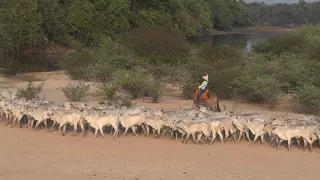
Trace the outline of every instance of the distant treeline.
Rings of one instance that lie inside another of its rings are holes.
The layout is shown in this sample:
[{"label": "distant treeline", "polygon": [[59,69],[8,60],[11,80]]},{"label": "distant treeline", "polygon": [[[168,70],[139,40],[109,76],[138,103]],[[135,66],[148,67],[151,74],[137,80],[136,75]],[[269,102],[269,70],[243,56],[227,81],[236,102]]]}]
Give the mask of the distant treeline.
[{"label": "distant treeline", "polygon": [[114,37],[121,33],[128,32],[132,29],[138,27],[148,27],[156,25],[175,29],[188,36],[194,35],[204,30],[213,28],[227,30],[235,26],[247,26],[251,23],[244,3],[233,0],[226,1],[224,0],[34,0],[30,1],[22,0],[0,0],[1,4],[0,11],[0,18],[1,24],[0,28],[1,48],[1,52],[18,52],[27,47],[33,47],[47,41],[59,43],[67,43],[69,40],[74,39],[88,46],[95,46],[101,44],[107,37]]},{"label": "distant treeline", "polygon": [[48,49],[48,45],[56,44],[69,46],[73,48],[77,45],[87,48],[95,47],[99,47],[111,39],[117,41],[125,34],[136,33],[144,34],[146,32],[137,32],[139,29],[147,32],[146,28],[163,27],[188,37],[202,34],[213,29],[225,31],[230,30],[235,27],[239,28],[249,26],[253,24],[267,24],[283,26],[292,24],[297,25],[308,23],[317,23],[320,18],[319,14],[320,10],[320,3],[315,3],[309,4],[303,3],[291,5],[281,4],[269,6],[262,4],[247,4],[241,0],[121,0],[9,0],[0,0],[1,5],[0,8],[0,67],[11,67],[11,70],[18,71],[34,71],[45,70],[49,62],[42,49]]},{"label": "distant treeline", "polygon": [[299,3],[293,4],[284,4],[280,3],[271,5],[267,5],[263,3],[253,3],[247,4],[247,8],[249,9],[250,17],[252,25],[262,25],[283,26],[287,27],[289,26],[293,27],[298,26],[305,24],[316,24],[320,23],[320,2],[307,3],[301,0]]}]

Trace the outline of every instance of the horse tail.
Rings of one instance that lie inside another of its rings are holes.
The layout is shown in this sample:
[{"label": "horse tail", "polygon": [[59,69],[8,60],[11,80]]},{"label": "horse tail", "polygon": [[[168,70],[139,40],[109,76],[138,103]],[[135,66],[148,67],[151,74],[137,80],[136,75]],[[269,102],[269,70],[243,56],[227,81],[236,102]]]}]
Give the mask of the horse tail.
[{"label": "horse tail", "polygon": [[219,104],[219,98],[217,96],[217,111],[220,112],[221,112],[221,110]]}]

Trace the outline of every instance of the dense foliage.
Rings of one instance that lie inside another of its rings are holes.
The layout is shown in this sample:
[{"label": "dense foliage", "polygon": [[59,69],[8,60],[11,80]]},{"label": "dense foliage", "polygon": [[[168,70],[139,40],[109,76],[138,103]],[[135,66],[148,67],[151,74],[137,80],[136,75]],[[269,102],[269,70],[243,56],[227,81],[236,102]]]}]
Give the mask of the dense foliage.
[{"label": "dense foliage", "polygon": [[[142,28],[132,32],[137,36],[141,35],[144,30],[143,28],[157,26],[165,27],[176,30],[186,36],[193,36],[214,28],[225,30],[229,30],[234,26],[244,27],[250,24],[249,17],[246,9],[243,3],[233,0],[226,1],[224,0],[94,0],[34,0],[30,1],[22,0],[0,0],[1,4],[0,9],[0,39],[1,43],[0,48],[0,66],[9,67],[15,67],[10,70],[21,71],[26,69],[39,71],[41,66],[45,66],[47,62],[44,53],[38,49],[43,49],[51,43],[67,44],[73,46],[75,42],[80,42],[85,46],[96,47],[101,45],[108,38],[115,38],[120,34],[129,32],[135,28]],[[29,67],[31,63],[34,67]]]},{"label": "dense foliage", "polygon": [[249,8],[250,17],[252,24],[257,25],[285,26],[297,26],[309,23],[316,24],[320,23],[320,2],[307,3],[302,0],[298,3],[290,4],[281,3],[269,5],[261,3],[253,3],[247,4],[248,10]]},{"label": "dense foliage", "polygon": [[277,102],[278,98],[282,95],[287,94],[291,94],[297,107],[301,112],[316,113],[320,113],[320,105],[319,107],[320,98],[318,94],[320,93],[320,85],[318,77],[320,73],[320,59],[317,54],[320,50],[320,26],[306,25],[299,28],[272,38],[271,38],[264,43],[257,45],[254,50],[255,52],[249,56],[247,60],[243,65],[241,69],[241,74],[233,80],[232,88],[236,94],[251,101],[256,100],[272,101],[271,105]]}]

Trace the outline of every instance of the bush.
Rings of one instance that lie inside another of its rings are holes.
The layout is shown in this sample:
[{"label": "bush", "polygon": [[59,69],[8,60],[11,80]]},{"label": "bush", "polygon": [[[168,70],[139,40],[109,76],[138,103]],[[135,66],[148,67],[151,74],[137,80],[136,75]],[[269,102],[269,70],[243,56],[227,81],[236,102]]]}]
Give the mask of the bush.
[{"label": "bush", "polygon": [[157,80],[152,76],[146,73],[148,72],[141,70],[143,69],[140,69],[136,70],[119,70],[114,73],[114,81],[117,85],[117,89],[119,87],[126,91],[127,91],[131,94],[133,98],[137,98],[141,96],[151,96],[153,102],[158,102],[159,98],[162,96],[163,92],[163,86],[160,81],[161,80]]},{"label": "bush", "polygon": [[193,97],[193,90],[197,88],[200,84],[198,83],[200,83],[199,79],[193,76],[189,75],[183,77],[185,77],[185,78],[181,83],[182,97],[189,98],[187,99],[192,99]]},{"label": "bush", "polygon": [[119,89],[117,85],[114,83],[101,83],[103,84],[99,84],[97,88],[98,88],[98,93],[102,96],[104,100],[112,100],[114,99],[118,89]]},{"label": "bush", "polygon": [[90,71],[86,68],[90,65],[95,63],[97,59],[96,54],[92,50],[82,48],[84,49],[79,49],[75,51],[70,51],[67,55],[60,63],[61,67],[68,72],[68,73],[72,79],[76,79],[77,80],[82,79],[89,80],[90,78]]},{"label": "bush", "polygon": [[45,82],[43,82],[37,85],[34,85],[33,82],[29,81],[29,82],[26,88],[18,88],[17,95],[16,93],[17,98],[25,98],[26,100],[39,99],[40,99],[40,94],[44,85]]},{"label": "bush", "polygon": [[237,60],[241,59],[242,55],[242,52],[237,48],[233,46],[227,45],[214,45],[211,44],[201,47],[198,53],[199,57],[206,60],[208,62],[215,62],[218,60],[225,59],[223,60],[228,60],[229,63],[224,64],[224,68],[232,65],[237,62]]},{"label": "bush", "polygon": [[307,46],[307,50],[306,52],[310,57],[319,61],[320,61],[320,56],[319,51],[320,53],[320,35],[316,36],[309,36],[310,40]]},{"label": "bush", "polygon": [[61,90],[64,94],[66,98],[70,101],[75,102],[80,101],[85,97],[87,92],[89,91],[90,87],[90,85],[85,85],[85,84],[81,82],[77,84],[68,83],[67,86],[61,88]]},{"label": "bush", "polygon": [[[116,108],[127,107],[127,108],[135,106],[137,104],[133,103],[130,99],[123,99],[119,98],[121,99],[109,99],[111,100],[107,101],[107,105],[111,106],[115,106]],[[101,102],[101,104],[104,104],[104,102]]]},{"label": "bush", "polygon": [[142,70],[119,70],[115,72],[113,76],[115,81],[123,90],[127,91],[131,94],[133,98],[137,98],[142,95],[146,93],[148,90],[150,80],[148,79],[151,77],[142,72]]},{"label": "bush", "polygon": [[308,40],[305,36],[306,35],[297,32],[297,30],[293,30],[292,32],[288,32],[278,35],[267,40],[265,43],[259,44],[253,47],[255,52],[264,53],[268,53],[270,52],[279,55],[283,53],[302,53],[303,51],[304,46],[307,44]]},{"label": "bush", "polygon": [[109,41],[101,46],[95,49],[90,50],[86,49],[81,49],[76,51],[70,52],[67,56],[62,62],[62,67],[70,74],[71,78],[76,79],[91,80],[105,83],[112,80],[112,74],[118,69],[131,70],[139,66],[147,67],[146,63],[132,54],[131,52],[122,45],[111,41]]},{"label": "bush", "polygon": [[320,88],[315,86],[311,84],[304,84],[297,90],[295,95],[293,99],[294,105],[295,103],[296,109],[300,112],[304,113],[319,114],[320,112]]},{"label": "bush", "polygon": [[151,96],[152,102],[159,102],[159,100],[162,96],[163,94],[163,90],[164,88],[160,81],[161,80],[156,80],[152,78],[150,78],[149,81],[149,85],[147,91],[148,95]]},{"label": "bush", "polygon": [[135,106],[134,105],[134,104],[131,100],[125,99],[124,99],[120,101],[120,106],[124,106],[128,108]]},{"label": "bush", "polygon": [[276,55],[269,53],[254,53],[249,56],[247,60],[240,63],[241,65],[238,66],[238,72],[244,75],[249,74],[253,76],[271,76],[279,81],[284,83],[282,87],[282,91],[286,93],[291,93],[295,91],[301,83],[308,83],[319,84],[319,81],[316,75],[320,73],[320,64],[305,55],[295,54],[288,54]]},{"label": "bush", "polygon": [[245,75],[244,76],[240,76],[235,78],[232,83],[231,86],[233,89],[233,96],[235,97],[239,97],[255,103],[265,103],[269,104],[271,108],[275,106],[278,100],[278,98],[281,94],[282,93],[281,89],[283,85],[283,84],[273,77],[267,76]]},{"label": "bush", "polygon": [[320,25],[305,25],[301,27],[279,35],[269,39],[266,42],[258,44],[254,47],[254,52],[265,53],[271,53],[279,55],[284,53],[299,54],[305,54],[309,56],[313,59],[320,59],[319,53],[320,43]]},{"label": "bush", "polygon": [[128,48],[133,50],[138,57],[145,57],[147,61],[151,64],[165,64],[174,65],[178,64],[188,58],[190,54],[190,47],[186,40],[185,36],[177,31],[170,29],[162,27],[158,27],[141,27],[133,29],[130,33],[122,37],[121,40]]},{"label": "bush", "polygon": [[173,66],[165,64],[159,64],[157,65],[148,65],[150,66],[146,67],[148,72],[148,73],[152,74],[155,78],[160,79],[164,78],[171,79],[175,79],[178,74],[177,73],[177,66]]}]

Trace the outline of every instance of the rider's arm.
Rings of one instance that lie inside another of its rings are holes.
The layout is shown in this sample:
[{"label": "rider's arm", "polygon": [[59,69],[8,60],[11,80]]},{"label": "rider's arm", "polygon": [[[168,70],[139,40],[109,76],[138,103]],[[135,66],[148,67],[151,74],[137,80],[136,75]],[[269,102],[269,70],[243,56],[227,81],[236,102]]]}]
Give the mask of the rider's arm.
[{"label": "rider's arm", "polygon": [[208,82],[207,81],[203,81],[201,85],[198,87],[201,89],[205,89],[208,84]]}]

